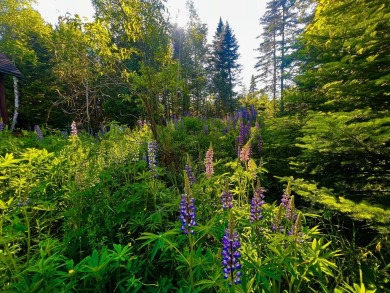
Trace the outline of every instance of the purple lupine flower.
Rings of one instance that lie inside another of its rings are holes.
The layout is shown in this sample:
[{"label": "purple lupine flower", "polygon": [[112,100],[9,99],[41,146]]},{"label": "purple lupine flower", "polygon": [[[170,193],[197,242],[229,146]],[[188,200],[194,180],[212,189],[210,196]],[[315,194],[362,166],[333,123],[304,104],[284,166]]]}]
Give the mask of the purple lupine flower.
[{"label": "purple lupine flower", "polygon": [[242,120],[240,123],[240,131],[238,139],[238,143],[239,147],[242,147],[244,144],[245,139],[246,135],[246,129],[244,124]]},{"label": "purple lupine flower", "polygon": [[148,144],[148,160],[149,170],[152,176],[152,178],[157,178],[156,165],[156,159],[157,147],[157,143],[154,141],[150,141]]},{"label": "purple lupine flower", "polygon": [[36,125],[35,124],[34,129],[36,133],[37,139],[40,141],[42,141],[43,137],[42,132],[38,125]]},{"label": "purple lupine flower", "polygon": [[240,252],[238,250],[241,246],[238,235],[237,231],[233,229],[232,224],[229,223],[229,228],[225,230],[225,234],[222,240],[223,247],[222,252],[222,256],[223,260],[222,261],[224,277],[225,279],[229,279],[229,286],[241,283],[241,264],[239,260],[241,256]]},{"label": "purple lupine flower", "polygon": [[71,136],[77,136],[78,132],[77,130],[77,126],[75,121],[73,121],[71,125]]},{"label": "purple lupine flower", "polygon": [[0,121],[0,132],[4,130],[5,126],[4,122],[2,121]]},{"label": "purple lupine flower", "polygon": [[250,119],[253,121],[255,121],[257,117],[258,112],[257,111],[254,106],[251,106],[250,109]]},{"label": "purple lupine flower", "polygon": [[233,196],[231,192],[227,189],[228,190],[224,190],[221,195],[222,207],[224,209],[231,209],[233,206]]},{"label": "purple lupine flower", "polygon": [[180,208],[180,219],[182,224],[181,229],[186,236],[189,233],[194,234],[193,227],[197,225],[196,224],[196,213],[195,215],[196,209],[194,203],[194,199],[189,196],[190,195],[186,193],[181,195]]},{"label": "purple lupine flower", "polygon": [[251,136],[251,125],[249,121],[248,122],[246,126],[245,135],[246,133],[246,137],[248,140]]},{"label": "purple lupine flower", "polygon": [[264,189],[263,189],[260,187],[256,187],[255,190],[251,203],[250,212],[250,222],[253,223],[263,218],[262,211],[262,205],[265,203],[264,198]]},{"label": "purple lupine flower", "polygon": [[286,219],[290,220],[291,221],[295,221],[296,217],[295,208],[294,200],[294,196],[291,196],[288,201],[288,203],[286,209]]},{"label": "purple lupine flower", "polygon": [[282,195],[281,202],[284,208],[287,209],[289,204],[290,198],[291,197],[287,194],[286,190]]},{"label": "purple lupine flower", "polygon": [[189,180],[190,186],[192,186],[196,181],[195,174],[194,176],[193,170],[191,164],[189,160],[189,158],[187,158],[187,162],[185,166],[185,171],[187,176]]},{"label": "purple lupine flower", "polygon": [[210,146],[206,153],[205,159],[206,175],[206,176],[208,179],[211,178],[214,173],[213,164],[213,150],[212,146]]}]

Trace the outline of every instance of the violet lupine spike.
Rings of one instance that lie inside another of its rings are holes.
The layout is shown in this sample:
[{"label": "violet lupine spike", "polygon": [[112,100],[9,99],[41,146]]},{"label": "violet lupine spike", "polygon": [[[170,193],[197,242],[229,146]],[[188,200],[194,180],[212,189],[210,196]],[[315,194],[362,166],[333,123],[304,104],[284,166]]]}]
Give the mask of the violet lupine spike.
[{"label": "violet lupine spike", "polygon": [[238,140],[238,145],[240,149],[244,144],[245,139],[246,135],[246,129],[244,124],[241,120],[240,125],[240,130]]},{"label": "violet lupine spike", "polygon": [[38,141],[42,141],[43,137],[42,131],[41,130],[38,125],[35,125],[34,128]]},{"label": "violet lupine spike", "polygon": [[248,140],[251,136],[251,125],[249,120],[246,126],[246,137]]},{"label": "violet lupine spike", "polygon": [[253,223],[263,218],[262,211],[263,213],[262,207],[265,202],[264,199],[264,191],[265,190],[260,187],[256,187],[253,197],[251,201],[250,214],[250,222]]},{"label": "violet lupine spike", "polygon": [[250,111],[251,120],[253,121],[256,120],[257,116],[258,112],[257,114],[257,111],[254,106],[251,106]]},{"label": "violet lupine spike", "polygon": [[157,143],[154,141],[150,141],[148,144],[148,160],[149,170],[152,176],[152,178],[157,178],[156,163]]},{"label": "violet lupine spike", "polygon": [[77,130],[77,126],[75,121],[73,121],[71,125],[71,136],[77,136],[78,132]]},{"label": "violet lupine spike", "polygon": [[286,219],[290,220],[291,221],[295,221],[296,217],[295,208],[294,200],[294,196],[291,196],[291,197],[288,202],[286,210]]},{"label": "violet lupine spike", "polygon": [[288,192],[284,192],[282,195],[282,197],[281,202],[284,208],[287,209],[289,204],[290,198],[288,194],[286,193]]},{"label": "violet lupine spike", "polygon": [[233,197],[232,193],[228,190],[224,190],[221,195],[222,207],[224,209],[231,209],[233,206]]},{"label": "violet lupine spike", "polygon": [[235,230],[229,225],[229,228],[225,230],[225,234],[222,240],[223,247],[222,252],[222,256],[223,260],[222,261],[224,277],[225,279],[229,279],[229,286],[241,283],[241,264],[239,260],[241,256],[240,252],[238,250],[241,246],[238,235],[237,231]]},{"label": "violet lupine spike", "polygon": [[182,224],[181,229],[183,233],[187,235],[189,233],[193,234],[194,232],[193,227],[196,226],[196,213],[195,215],[196,209],[194,203],[194,198],[191,198],[187,193],[181,195],[180,208],[180,219]]},{"label": "violet lupine spike", "polygon": [[206,175],[206,176],[208,179],[212,177],[214,173],[213,164],[213,150],[212,146],[210,146],[206,153],[205,159]]},{"label": "violet lupine spike", "polygon": [[185,166],[185,171],[188,177],[190,185],[191,186],[196,182],[196,178],[195,178],[191,164],[188,161]]},{"label": "violet lupine spike", "polygon": [[5,126],[4,127],[4,122],[2,121],[0,121],[0,132],[4,130]]}]

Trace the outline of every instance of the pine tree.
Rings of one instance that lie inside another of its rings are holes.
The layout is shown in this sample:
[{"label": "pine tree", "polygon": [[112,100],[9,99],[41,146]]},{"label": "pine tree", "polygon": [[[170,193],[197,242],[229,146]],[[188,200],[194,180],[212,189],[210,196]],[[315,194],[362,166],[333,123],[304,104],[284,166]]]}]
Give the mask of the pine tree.
[{"label": "pine tree", "polygon": [[265,14],[261,17],[260,22],[263,28],[263,32],[260,36],[261,41],[258,50],[260,54],[259,59],[255,67],[259,72],[259,80],[265,85],[264,88],[272,97],[274,106],[275,111],[277,106],[276,100],[280,99],[280,112],[284,112],[284,99],[283,92],[286,86],[291,84],[294,74],[295,65],[291,57],[295,50],[294,46],[298,35],[302,32],[304,26],[310,18],[310,11],[312,11],[311,0],[272,0],[267,3]]},{"label": "pine tree", "polygon": [[254,98],[255,92],[257,89],[256,80],[254,75],[252,75],[251,78],[249,90],[249,94],[253,97],[251,98]]},{"label": "pine tree", "polygon": [[206,74],[207,58],[208,51],[207,42],[207,34],[208,30],[206,24],[202,23],[198,15],[192,0],[187,0],[187,8],[189,15],[189,20],[187,24],[185,42],[186,66],[184,70],[186,71],[186,82],[188,85],[189,96],[190,94],[193,103],[192,108],[199,115],[205,103],[204,97],[206,96],[207,79],[205,78]]},{"label": "pine tree", "polygon": [[225,25],[220,17],[212,45],[212,54],[210,59],[212,75],[213,90],[216,95],[217,105],[217,110],[219,113],[223,112],[234,111],[234,98],[236,94],[234,91],[234,87],[239,83],[239,74],[242,66],[238,62],[239,55],[238,51],[239,47],[235,36],[227,21]]}]

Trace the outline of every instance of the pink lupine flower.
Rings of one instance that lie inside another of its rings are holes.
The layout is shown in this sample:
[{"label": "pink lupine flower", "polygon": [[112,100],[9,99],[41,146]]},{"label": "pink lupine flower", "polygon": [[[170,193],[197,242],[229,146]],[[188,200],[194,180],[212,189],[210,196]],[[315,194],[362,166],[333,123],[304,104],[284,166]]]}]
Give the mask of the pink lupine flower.
[{"label": "pink lupine flower", "polygon": [[211,178],[214,173],[213,164],[213,150],[212,146],[210,146],[206,153],[205,162],[206,172],[206,176],[207,178]]}]

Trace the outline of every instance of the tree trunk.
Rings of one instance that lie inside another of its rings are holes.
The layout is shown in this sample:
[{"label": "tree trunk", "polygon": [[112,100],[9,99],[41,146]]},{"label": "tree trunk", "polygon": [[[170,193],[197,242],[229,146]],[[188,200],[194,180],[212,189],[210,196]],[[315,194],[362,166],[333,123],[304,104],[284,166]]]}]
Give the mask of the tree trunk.
[{"label": "tree trunk", "polygon": [[274,28],[273,33],[273,47],[274,45],[273,52],[273,92],[273,101],[274,113],[276,113],[276,100],[277,82],[277,66],[276,53],[277,49],[276,38],[276,31]]},{"label": "tree trunk", "polygon": [[18,85],[18,81],[17,77],[14,76],[13,78],[14,86],[14,112],[11,126],[10,130],[13,131],[15,128],[17,121],[19,106],[19,96]]},{"label": "tree trunk", "polygon": [[282,6],[282,25],[281,32],[282,36],[281,47],[281,58],[280,71],[281,69],[280,76],[280,87],[281,85],[280,92],[280,112],[283,113],[284,111],[284,99],[283,95],[284,87],[284,73],[285,53],[285,33],[286,13],[286,5],[285,1],[283,1]]},{"label": "tree trunk", "polygon": [[4,82],[5,84],[5,79],[3,74],[0,73],[0,116],[4,124],[8,124],[9,120],[6,107],[5,89]]}]

